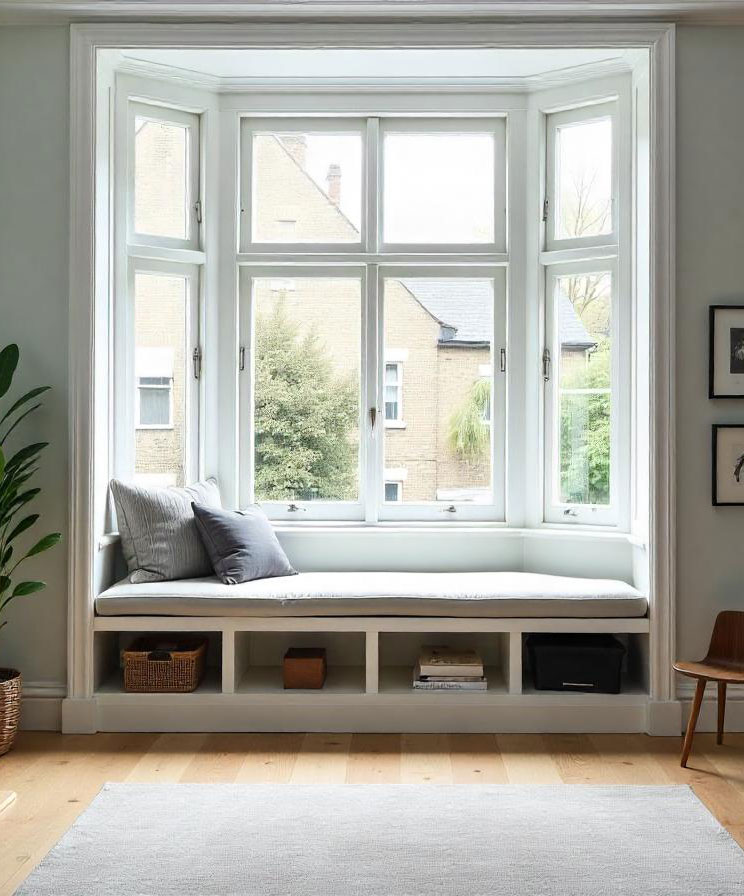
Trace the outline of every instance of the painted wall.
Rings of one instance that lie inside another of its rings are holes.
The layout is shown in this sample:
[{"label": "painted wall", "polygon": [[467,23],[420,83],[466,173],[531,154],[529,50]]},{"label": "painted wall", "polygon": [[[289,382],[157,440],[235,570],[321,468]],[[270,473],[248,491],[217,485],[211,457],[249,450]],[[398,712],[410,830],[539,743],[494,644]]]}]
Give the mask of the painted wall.
[{"label": "painted wall", "polygon": [[678,655],[691,658],[704,654],[716,611],[725,608],[744,608],[744,507],[711,507],[711,423],[744,422],[744,401],[707,399],[708,354],[707,335],[709,303],[744,304],[744,273],[740,262],[744,248],[744,105],[740,91],[744,80],[744,28],[680,28],[678,34],[677,101],[677,453]]},{"label": "painted wall", "polygon": [[[68,282],[68,144],[69,74],[67,29],[62,27],[0,28],[0,275],[0,344],[16,341],[22,354],[14,389],[17,395],[36,385],[49,384],[54,388],[25,431],[30,439],[50,441],[37,482],[44,489],[33,510],[42,514],[45,530],[62,532],[66,542],[68,530]],[[0,664],[19,667],[28,683],[65,684],[67,565],[66,544],[28,563],[29,578],[40,578],[48,583],[47,590],[29,598],[17,599],[8,614],[9,624],[0,633]]]},{"label": "painted wall", "polygon": [[[710,507],[710,423],[744,421],[744,402],[707,401],[707,305],[712,302],[744,302],[744,277],[739,260],[744,249],[744,111],[740,87],[744,80],[744,28],[682,28],[678,32],[678,129],[677,152],[678,202],[677,364],[678,436],[678,653],[690,656],[703,651],[716,610],[725,606],[744,608],[744,509]],[[67,533],[67,335],[68,35],[65,27],[0,28],[0,196],[0,341],[18,340],[23,354],[19,388],[46,381],[55,387],[43,413],[34,422],[32,436],[53,441],[40,475],[45,497],[38,503],[49,527]],[[65,681],[66,554],[62,549],[41,557],[32,570],[50,583],[48,591],[19,605],[10,613],[11,624],[0,635],[0,663],[20,665],[28,681]]]}]

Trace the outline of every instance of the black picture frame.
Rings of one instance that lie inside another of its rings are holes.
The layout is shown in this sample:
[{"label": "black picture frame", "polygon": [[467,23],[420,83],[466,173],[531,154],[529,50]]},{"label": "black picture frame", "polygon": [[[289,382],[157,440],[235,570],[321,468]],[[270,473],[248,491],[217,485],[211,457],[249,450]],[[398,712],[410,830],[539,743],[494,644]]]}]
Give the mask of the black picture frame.
[{"label": "black picture frame", "polygon": [[[734,312],[739,311],[742,315],[742,329],[744,332],[744,305],[723,305],[718,304],[709,306],[709,384],[708,395],[709,399],[744,399],[744,392],[720,394],[715,392],[715,375],[716,343],[715,328],[716,314],[720,311]],[[744,374],[744,361],[742,361],[742,368],[741,373]],[[720,351],[722,347],[718,347]]]},{"label": "black picture frame", "polygon": [[[744,424],[712,424],[712,502],[713,506],[744,506],[744,499],[741,501],[721,501],[718,497],[718,440],[719,430],[744,430]],[[742,468],[742,477],[744,480],[744,468]]]}]

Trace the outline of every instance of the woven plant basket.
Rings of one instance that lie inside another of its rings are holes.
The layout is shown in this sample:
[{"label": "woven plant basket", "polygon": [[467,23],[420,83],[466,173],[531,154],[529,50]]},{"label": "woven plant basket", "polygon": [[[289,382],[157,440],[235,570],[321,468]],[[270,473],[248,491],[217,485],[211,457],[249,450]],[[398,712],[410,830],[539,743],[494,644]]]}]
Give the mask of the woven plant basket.
[{"label": "woven plant basket", "polygon": [[16,669],[0,668],[0,755],[7,753],[12,747],[17,733],[20,715],[21,703],[21,675]]}]

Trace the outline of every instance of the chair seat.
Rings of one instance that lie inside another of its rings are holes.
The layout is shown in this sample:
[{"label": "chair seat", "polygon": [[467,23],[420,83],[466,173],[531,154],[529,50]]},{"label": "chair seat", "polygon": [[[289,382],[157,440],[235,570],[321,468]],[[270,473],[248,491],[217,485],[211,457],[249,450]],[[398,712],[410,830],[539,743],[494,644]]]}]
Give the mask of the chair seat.
[{"label": "chair seat", "polygon": [[744,665],[707,661],[697,662],[678,662],[673,665],[675,670],[685,675],[695,678],[702,678],[733,683],[744,682]]}]

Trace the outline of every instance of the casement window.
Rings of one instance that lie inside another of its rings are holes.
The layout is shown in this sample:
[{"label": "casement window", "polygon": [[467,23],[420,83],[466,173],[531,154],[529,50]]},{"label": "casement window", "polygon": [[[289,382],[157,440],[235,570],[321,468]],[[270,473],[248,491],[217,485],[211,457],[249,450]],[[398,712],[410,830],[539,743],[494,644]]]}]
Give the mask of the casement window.
[{"label": "casement window", "polygon": [[[550,522],[617,524],[627,508],[628,450],[631,338],[631,305],[619,213],[628,176],[619,177],[619,143],[629,137],[620,130],[617,102],[577,108],[547,116],[547,134],[545,250],[542,257],[545,282],[544,417],[545,476],[545,519]],[[570,261],[560,252],[570,249]]]},{"label": "casement window", "polygon": [[[482,377],[483,365],[493,372],[492,353],[505,348],[505,119],[244,120],[241,125],[239,273],[240,347],[246,362],[240,373],[240,503],[258,501],[274,519],[418,520],[503,519],[505,379],[503,372]],[[486,403],[496,408],[500,423],[490,429],[481,423]],[[406,487],[384,475],[386,468],[407,468]],[[400,251],[427,257],[425,262],[400,261]],[[290,233],[280,225],[289,218],[296,224]],[[483,263],[473,264],[472,251],[483,255]]]},{"label": "casement window", "polygon": [[126,101],[118,111],[127,136],[126,144],[115,158],[116,183],[126,200],[117,207],[118,263],[114,307],[116,363],[115,367],[114,466],[117,475],[150,485],[181,485],[197,477],[199,469],[200,298],[202,254],[200,176],[200,116],[165,106]]}]

